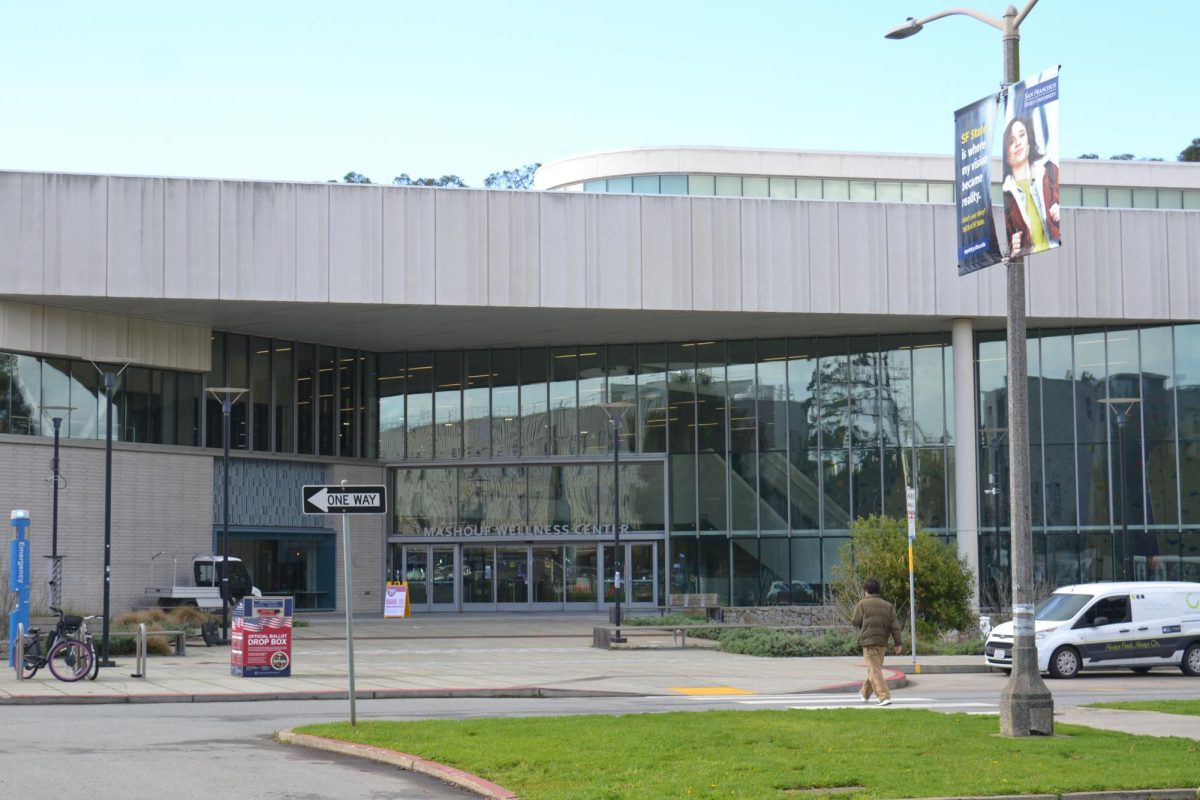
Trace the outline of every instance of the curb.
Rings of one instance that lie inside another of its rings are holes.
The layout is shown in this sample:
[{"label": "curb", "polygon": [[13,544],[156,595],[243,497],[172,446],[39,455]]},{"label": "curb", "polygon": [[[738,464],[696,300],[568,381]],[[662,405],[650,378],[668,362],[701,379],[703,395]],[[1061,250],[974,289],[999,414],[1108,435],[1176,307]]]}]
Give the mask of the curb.
[{"label": "curb", "polygon": [[[0,706],[142,704],[246,702],[293,700],[346,700],[350,696],[346,690],[302,692],[252,693],[97,695],[25,695],[0,698]],[[512,687],[495,689],[450,689],[360,690],[355,692],[356,700],[439,698],[563,698],[604,697],[643,697],[643,693],[613,691],[557,689],[537,687]]]},{"label": "curb", "polygon": [[493,800],[518,800],[518,795],[498,785],[470,773],[436,762],[410,754],[364,744],[352,743],[304,734],[299,734],[290,729],[276,733],[275,738],[282,743],[307,747],[324,751],[363,758],[396,767],[400,769],[427,775]]}]

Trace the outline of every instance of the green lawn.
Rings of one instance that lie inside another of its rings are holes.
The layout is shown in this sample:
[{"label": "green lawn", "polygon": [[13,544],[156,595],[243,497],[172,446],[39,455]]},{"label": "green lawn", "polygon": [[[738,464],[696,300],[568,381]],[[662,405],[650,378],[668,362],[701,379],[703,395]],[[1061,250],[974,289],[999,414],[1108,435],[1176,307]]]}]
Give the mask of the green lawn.
[{"label": "green lawn", "polygon": [[867,708],[805,711],[726,711],[604,716],[545,717],[399,722],[338,723],[307,726],[297,731],[390,748],[432,759],[474,773],[518,793],[525,800],[654,798],[816,798],[834,795],[807,789],[859,787],[839,798],[885,798],[1062,792],[1119,789],[1196,787],[1200,782],[1200,742],[1176,738],[1142,737],[1059,724],[1054,737],[1007,738],[999,736],[996,716],[953,715],[917,710]]},{"label": "green lawn", "polygon": [[1137,701],[1100,703],[1090,704],[1090,707],[1155,712],[1200,716],[1200,700],[1164,700],[1160,701]]}]

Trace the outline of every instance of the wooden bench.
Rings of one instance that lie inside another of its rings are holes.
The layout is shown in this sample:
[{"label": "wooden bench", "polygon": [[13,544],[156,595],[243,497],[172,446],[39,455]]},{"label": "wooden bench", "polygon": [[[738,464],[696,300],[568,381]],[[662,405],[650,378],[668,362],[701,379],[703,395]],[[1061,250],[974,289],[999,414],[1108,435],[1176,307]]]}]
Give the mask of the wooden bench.
[{"label": "wooden bench", "polygon": [[[187,632],[183,630],[146,630],[146,637],[164,637],[168,639],[168,643],[173,645],[174,651],[173,656],[186,656],[186,646]],[[136,639],[137,631],[121,631],[119,632],[110,632],[110,639],[117,638],[127,638]]]}]

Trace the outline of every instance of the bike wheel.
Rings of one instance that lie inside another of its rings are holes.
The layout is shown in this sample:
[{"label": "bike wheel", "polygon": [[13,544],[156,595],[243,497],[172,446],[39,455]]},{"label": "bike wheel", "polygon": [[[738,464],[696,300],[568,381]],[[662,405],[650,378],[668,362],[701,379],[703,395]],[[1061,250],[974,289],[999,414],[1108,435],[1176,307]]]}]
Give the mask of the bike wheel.
[{"label": "bike wheel", "polygon": [[60,641],[49,654],[48,662],[51,672],[57,678],[65,682],[74,682],[83,678],[90,672],[93,662],[91,651],[86,643],[75,639],[66,639]]},{"label": "bike wheel", "polygon": [[22,679],[29,679],[35,676],[43,663],[40,658],[40,647],[37,640],[26,639],[22,667]]},{"label": "bike wheel", "polygon": [[96,680],[98,676],[100,668],[100,659],[99,654],[93,639],[89,635],[86,640],[92,661],[92,666],[87,678],[92,681]]}]

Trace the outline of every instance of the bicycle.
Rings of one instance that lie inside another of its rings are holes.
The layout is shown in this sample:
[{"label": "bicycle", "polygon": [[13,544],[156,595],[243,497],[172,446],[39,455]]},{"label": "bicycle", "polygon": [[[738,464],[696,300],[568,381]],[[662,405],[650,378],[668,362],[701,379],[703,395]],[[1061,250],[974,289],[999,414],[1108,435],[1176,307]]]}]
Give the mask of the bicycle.
[{"label": "bicycle", "polygon": [[76,682],[89,674],[97,660],[94,656],[94,646],[70,635],[84,626],[84,618],[65,614],[61,609],[50,608],[59,617],[59,621],[43,642],[37,628],[30,628],[23,637],[24,657],[22,663],[22,678],[27,679],[32,678],[42,666],[49,666],[51,672],[56,678],[65,682]]},{"label": "bicycle", "polygon": [[88,675],[88,680],[93,681],[97,679],[99,673],[101,660],[96,646],[87,624],[88,620],[95,619],[97,615],[87,615],[82,618],[76,634],[74,638],[81,640],[87,645],[92,657],[92,667]]}]

